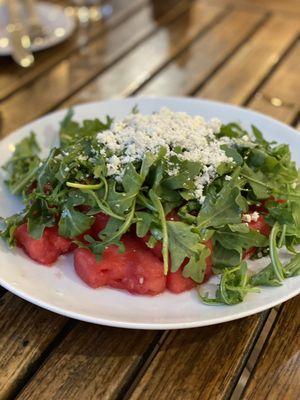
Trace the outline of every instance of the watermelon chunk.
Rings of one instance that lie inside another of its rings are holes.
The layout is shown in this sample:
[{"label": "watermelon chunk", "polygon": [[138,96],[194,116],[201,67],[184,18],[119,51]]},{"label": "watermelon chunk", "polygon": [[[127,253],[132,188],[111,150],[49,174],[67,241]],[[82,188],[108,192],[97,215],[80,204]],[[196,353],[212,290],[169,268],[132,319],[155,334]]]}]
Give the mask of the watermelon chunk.
[{"label": "watermelon chunk", "polygon": [[163,272],[163,264],[147,247],[144,243],[133,235],[129,233],[123,236],[122,241],[125,246],[125,253],[120,253],[116,245],[109,245],[98,262],[95,256],[90,250],[79,248],[74,251],[74,261],[75,269],[80,278],[91,287],[96,288],[103,286],[109,286],[129,291],[130,293],[154,295],[163,292],[166,286],[166,278]]},{"label": "watermelon chunk", "polygon": [[271,229],[270,225],[267,223],[264,216],[260,214],[256,222],[252,220],[252,221],[248,223],[249,228],[252,230],[256,230],[260,232],[263,235],[267,237],[270,235]]},{"label": "watermelon chunk", "polygon": [[93,217],[95,217],[95,221],[90,230],[92,236],[96,239],[98,239],[98,234],[105,228],[108,221],[110,217],[105,214],[100,212]]},{"label": "watermelon chunk", "polygon": [[71,245],[72,241],[61,236],[59,236],[57,227],[45,228],[43,235],[40,239],[35,239],[30,235],[28,231],[27,225],[28,224],[24,223],[17,228],[15,232],[15,236],[18,246],[23,248],[30,258],[42,264],[46,265],[50,265],[54,263],[60,255],[66,253],[70,250]]},{"label": "watermelon chunk", "polygon": [[185,291],[190,290],[196,286],[196,284],[192,279],[184,277],[182,274],[182,272],[185,264],[186,265],[188,261],[187,259],[180,268],[179,270],[173,273],[169,272],[167,276],[167,281],[166,285],[169,291],[173,293],[181,293]]}]

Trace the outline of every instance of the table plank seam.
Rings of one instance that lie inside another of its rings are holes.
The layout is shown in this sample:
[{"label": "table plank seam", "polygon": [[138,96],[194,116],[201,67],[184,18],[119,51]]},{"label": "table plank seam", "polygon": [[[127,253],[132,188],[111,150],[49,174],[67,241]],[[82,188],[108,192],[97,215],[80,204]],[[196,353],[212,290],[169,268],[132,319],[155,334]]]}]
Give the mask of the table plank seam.
[{"label": "table plank seam", "polygon": [[299,108],[292,122],[291,123],[292,126],[296,128],[294,129],[300,129],[298,128],[297,128],[299,124],[300,120],[300,110]]},{"label": "table plank seam", "polygon": [[223,59],[216,67],[212,69],[205,79],[188,94],[191,96],[193,96],[202,89],[209,80],[218,73],[219,70],[240,50],[265,24],[270,18],[271,17],[271,13],[265,13],[264,18],[256,24],[247,37],[246,37]]},{"label": "table plank seam", "polygon": [[[224,394],[224,400],[229,400],[243,371],[247,364],[248,360],[263,329],[270,313],[271,311],[269,310],[265,310],[267,311],[261,313],[260,320],[258,325],[251,338],[250,339],[250,343],[247,350],[243,355],[239,361],[238,373],[232,378],[231,383],[231,384],[228,389],[227,393]],[[201,400],[200,397],[199,400]]]},{"label": "table plank seam", "polygon": [[56,348],[64,339],[75,327],[79,322],[71,319],[67,319],[66,323],[53,340],[49,342],[49,343],[37,360],[29,367],[27,372],[18,384],[18,385],[9,395],[5,400],[11,400],[15,399],[18,395],[24,388],[35,376],[37,371],[41,368],[48,358]]},{"label": "table plank seam", "polygon": [[116,400],[127,400],[134,389],[135,386],[138,382],[140,378],[147,369],[151,362],[155,357],[160,348],[166,340],[170,333],[170,331],[163,331],[158,333],[156,338],[153,341],[149,347],[148,351],[144,355],[136,367],[132,375],[120,390],[119,394],[117,395]]},{"label": "table plank seam", "polygon": [[265,83],[269,80],[279,67],[285,60],[288,55],[292,52],[297,45],[300,39],[299,35],[294,38],[278,60],[270,69],[266,74],[256,86],[249,95],[244,102],[243,105],[248,105],[255,95],[257,95]]},{"label": "table plank seam", "polygon": [[218,15],[199,32],[189,43],[187,46],[186,46],[176,54],[172,56],[162,65],[148,78],[139,85],[139,87],[132,91],[129,95],[133,96],[136,94],[154,78],[165,68],[171,63],[178,58],[196,42],[204,35],[208,33],[212,29],[228,15],[235,8],[231,6],[226,6],[223,12]]},{"label": "table plank seam", "polygon": [[281,304],[270,330],[269,331],[267,335],[263,345],[259,353],[254,366],[251,371],[243,390],[241,396],[241,400],[243,399],[252,377],[254,375],[257,368],[260,360],[264,352],[267,347],[270,340],[277,324],[279,319],[283,312],[285,303]]}]

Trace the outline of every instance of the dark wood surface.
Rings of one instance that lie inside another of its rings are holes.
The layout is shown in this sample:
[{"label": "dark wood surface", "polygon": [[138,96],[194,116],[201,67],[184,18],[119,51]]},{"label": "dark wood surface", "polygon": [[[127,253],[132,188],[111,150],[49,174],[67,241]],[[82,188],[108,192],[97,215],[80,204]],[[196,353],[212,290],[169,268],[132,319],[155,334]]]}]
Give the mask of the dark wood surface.
[{"label": "dark wood surface", "polygon": [[[300,54],[300,4],[298,0],[156,0],[112,0],[113,14],[107,20],[77,29],[76,33],[64,44],[37,54],[35,66],[25,70],[15,65],[10,58],[0,58],[0,136],[4,137],[13,130],[52,110],[82,102],[132,95],[193,95],[244,105],[296,126],[300,126],[300,81],[299,76]],[[269,311],[244,319],[220,325],[189,330],[166,332],[124,330],[85,324],[45,311],[2,290],[0,301],[0,399],[152,399],[189,399],[210,400],[237,399],[237,388],[245,373],[249,378],[242,396],[246,399],[298,400],[300,392],[299,296],[280,307],[276,318],[270,319]],[[265,344],[257,351],[257,343]],[[66,1],[55,2],[66,5],[70,2]]]}]

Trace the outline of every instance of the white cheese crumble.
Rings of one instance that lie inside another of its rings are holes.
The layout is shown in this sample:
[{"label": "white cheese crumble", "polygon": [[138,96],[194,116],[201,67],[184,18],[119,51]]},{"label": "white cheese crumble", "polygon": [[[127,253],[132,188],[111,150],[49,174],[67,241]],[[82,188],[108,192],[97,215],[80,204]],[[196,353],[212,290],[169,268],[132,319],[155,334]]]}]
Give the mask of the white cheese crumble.
[{"label": "white cheese crumble", "polygon": [[242,220],[245,222],[250,223],[252,219],[251,215],[249,214],[245,214],[242,216]]},{"label": "white cheese crumble", "polygon": [[291,188],[294,189],[296,189],[297,185],[297,183],[295,182],[291,184]]},{"label": "white cheese crumble", "polygon": [[244,214],[243,213],[242,220],[247,223],[253,222],[251,221],[257,222],[259,218],[259,213],[256,211],[255,211],[251,214]]},{"label": "white cheese crumble", "polygon": [[[203,163],[203,171],[195,180],[195,193],[200,202],[204,200],[203,192],[205,185],[209,184],[217,175],[217,167],[223,162],[233,162],[232,158],[226,156],[225,152],[220,145],[232,143],[228,137],[217,138],[216,134],[220,132],[221,122],[216,118],[206,121],[200,116],[191,116],[184,112],[174,112],[167,108],[163,108],[158,112],[148,116],[140,113],[131,113],[122,120],[113,122],[109,130],[98,133],[97,138],[104,148],[99,152],[103,155],[108,155],[107,166],[109,176],[113,176],[120,181],[126,168],[126,164],[142,160],[147,152],[157,155],[162,146],[166,149],[166,157],[176,156],[183,161],[193,161]],[[176,167],[168,169],[167,173],[171,176],[177,175],[179,171]],[[178,154],[174,151],[178,147],[183,150]]]},{"label": "white cheese crumble", "polygon": [[259,213],[256,211],[253,212],[251,217],[252,221],[257,222],[259,218]]}]

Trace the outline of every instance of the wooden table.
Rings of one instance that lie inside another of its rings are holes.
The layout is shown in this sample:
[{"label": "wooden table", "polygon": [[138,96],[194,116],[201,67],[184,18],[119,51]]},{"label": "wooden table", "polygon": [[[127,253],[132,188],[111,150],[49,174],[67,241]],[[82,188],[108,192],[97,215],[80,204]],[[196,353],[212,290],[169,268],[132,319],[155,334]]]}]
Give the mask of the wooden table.
[{"label": "wooden table", "polygon": [[[300,117],[300,40],[300,0],[160,0],[112,0],[114,12],[105,22],[79,29],[71,39],[57,47],[38,54],[35,65],[27,70],[18,67],[8,58],[0,58],[0,136],[4,137],[16,128],[54,109],[82,102],[132,95],[190,95],[220,100],[245,106],[261,111],[292,125],[298,125]],[[85,324],[54,314],[32,305],[2,290],[0,302],[0,399],[7,399],[119,399],[235,399],[240,398],[249,399],[300,399],[300,296],[275,309],[233,322],[204,328],[168,332],[123,330]]]}]

